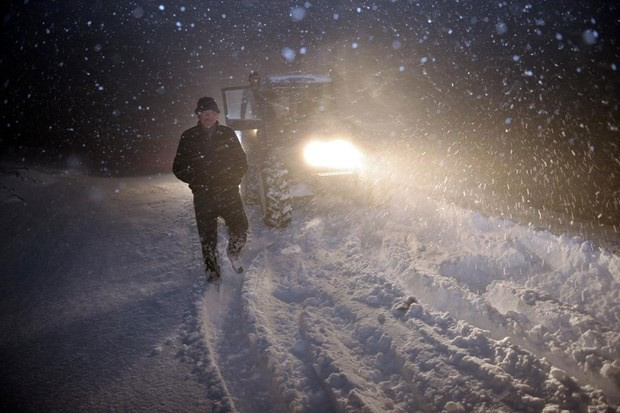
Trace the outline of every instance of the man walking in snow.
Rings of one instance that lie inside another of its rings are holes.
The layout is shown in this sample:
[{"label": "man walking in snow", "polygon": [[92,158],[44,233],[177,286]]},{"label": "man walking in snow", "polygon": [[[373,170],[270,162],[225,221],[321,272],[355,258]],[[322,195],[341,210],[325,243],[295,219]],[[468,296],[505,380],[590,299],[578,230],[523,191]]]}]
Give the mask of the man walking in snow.
[{"label": "man walking in snow", "polygon": [[248,222],[239,191],[239,185],[248,168],[247,158],[234,131],[218,122],[219,108],[213,97],[203,97],[198,100],[195,112],[198,116],[198,124],[184,132],[181,137],[173,165],[173,171],[176,177],[189,185],[194,197],[194,205],[197,225],[203,253],[207,278],[212,281],[220,278],[220,269],[217,257],[217,217],[223,217],[229,233],[227,254],[235,271],[241,273],[243,269],[240,259],[240,254],[247,240]]}]

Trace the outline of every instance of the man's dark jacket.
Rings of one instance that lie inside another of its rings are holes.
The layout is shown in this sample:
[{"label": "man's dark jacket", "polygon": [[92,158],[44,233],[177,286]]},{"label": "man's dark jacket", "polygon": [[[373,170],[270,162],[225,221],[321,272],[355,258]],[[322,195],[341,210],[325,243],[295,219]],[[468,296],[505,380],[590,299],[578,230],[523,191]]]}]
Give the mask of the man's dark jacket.
[{"label": "man's dark jacket", "polygon": [[176,177],[182,181],[188,183],[190,188],[193,192],[200,191],[218,192],[237,188],[246,172],[248,167],[247,158],[234,131],[230,128],[222,125],[217,122],[213,133],[210,138],[207,132],[200,124],[187,130],[182,134],[173,164],[173,171]]}]

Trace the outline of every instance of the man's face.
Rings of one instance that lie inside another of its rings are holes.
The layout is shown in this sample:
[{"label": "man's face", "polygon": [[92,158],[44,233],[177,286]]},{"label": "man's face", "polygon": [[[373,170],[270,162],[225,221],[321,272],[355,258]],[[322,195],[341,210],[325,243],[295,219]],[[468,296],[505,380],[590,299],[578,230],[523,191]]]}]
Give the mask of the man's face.
[{"label": "man's face", "polygon": [[216,122],[218,118],[219,113],[212,110],[205,110],[203,111],[198,113],[199,121],[204,127],[209,128],[213,126]]}]

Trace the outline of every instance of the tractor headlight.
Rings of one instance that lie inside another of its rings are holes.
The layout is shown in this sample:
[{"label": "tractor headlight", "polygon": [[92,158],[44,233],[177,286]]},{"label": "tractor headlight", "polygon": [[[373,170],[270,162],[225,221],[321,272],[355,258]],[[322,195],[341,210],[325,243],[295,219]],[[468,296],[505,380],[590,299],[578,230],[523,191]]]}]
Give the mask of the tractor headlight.
[{"label": "tractor headlight", "polygon": [[352,171],[362,169],[363,155],[351,142],[340,139],[326,141],[311,141],[305,146],[303,155],[306,163],[312,167],[326,169],[346,171]]}]

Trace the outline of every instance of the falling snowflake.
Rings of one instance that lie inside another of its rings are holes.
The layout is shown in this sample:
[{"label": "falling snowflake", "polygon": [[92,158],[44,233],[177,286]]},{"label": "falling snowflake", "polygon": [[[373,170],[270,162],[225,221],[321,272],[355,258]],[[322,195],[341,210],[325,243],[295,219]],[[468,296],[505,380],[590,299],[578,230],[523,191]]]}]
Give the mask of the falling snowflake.
[{"label": "falling snowflake", "polygon": [[285,59],[286,61],[290,62],[294,61],[296,57],[296,53],[292,48],[286,47],[282,49],[282,55]]},{"label": "falling snowflake", "polygon": [[597,43],[598,41],[599,35],[597,31],[596,30],[588,29],[582,33],[582,38],[584,42],[588,45],[593,45]]}]

